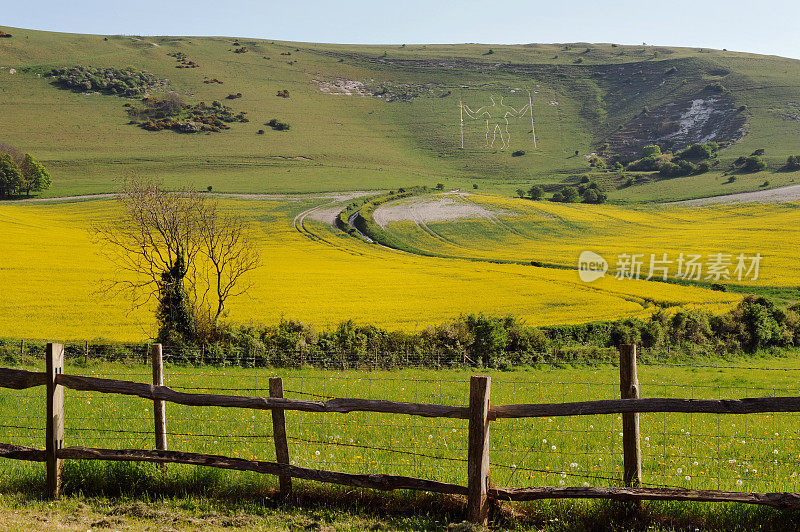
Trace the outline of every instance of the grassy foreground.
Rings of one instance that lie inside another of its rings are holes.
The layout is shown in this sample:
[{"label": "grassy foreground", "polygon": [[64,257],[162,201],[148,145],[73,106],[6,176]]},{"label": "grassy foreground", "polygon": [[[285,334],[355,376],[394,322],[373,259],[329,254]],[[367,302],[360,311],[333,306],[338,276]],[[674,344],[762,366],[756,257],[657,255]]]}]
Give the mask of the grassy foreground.
[{"label": "grassy foreground", "polygon": [[[107,528],[140,530],[166,526],[178,530],[235,528],[262,530],[441,530],[463,519],[463,499],[412,493],[385,494],[296,481],[296,497],[283,505],[276,500],[276,478],[253,474],[171,465],[165,477],[157,466],[94,462],[66,462],[64,499],[54,504],[44,500],[44,473],[42,465],[5,460],[0,466],[0,528],[24,529],[32,518],[43,528],[62,526],[67,529]],[[641,416],[644,484],[752,491],[800,491],[797,466],[800,449],[800,418],[795,414],[732,416],[649,414]],[[343,471],[395,473],[465,483],[466,422],[458,420],[433,420],[375,414],[322,415],[287,412],[291,460],[298,465]],[[621,468],[620,421],[616,415],[532,420],[506,420],[492,423],[492,480],[499,485],[618,485]],[[288,398],[347,396],[465,404],[470,370],[329,371],[316,369],[282,370],[167,365],[165,383],[177,389],[252,395],[263,393],[268,375],[281,374]],[[493,528],[521,530],[683,529],[752,530],[788,530],[797,526],[800,513],[728,504],[645,503],[637,515],[624,505],[600,501],[547,501],[531,504],[504,505],[493,512]],[[641,396],[716,398],[798,394],[799,352],[783,357],[739,360],[724,368],[640,366]],[[167,413],[170,449],[274,460],[269,413],[230,409],[201,409],[168,404]],[[146,400],[66,390],[66,444],[119,448],[152,447],[150,405]],[[570,401],[616,397],[618,370],[612,366],[542,367],[490,373],[493,380],[492,404]],[[41,447],[43,419],[41,388],[21,392],[1,391],[0,413],[5,425],[29,425],[35,429],[0,428],[0,441]],[[147,382],[149,368],[136,363],[77,363],[68,363],[67,372]]]},{"label": "grassy foreground", "polygon": [[[301,485],[298,493],[292,500],[282,503],[276,500],[274,491],[240,489],[206,494],[221,487],[212,482],[198,482],[191,492],[164,496],[142,493],[107,495],[91,493],[70,493],[55,502],[40,498],[39,494],[29,491],[0,493],[0,528],[11,531],[60,529],[70,531],[103,530],[215,530],[290,531],[306,530],[323,532],[346,531],[434,530],[457,532],[474,532],[482,530],[463,522],[464,500],[421,494],[395,494],[387,496],[359,490],[322,489]],[[755,530],[782,532],[800,527],[800,514],[767,508],[728,504],[656,503],[644,502],[636,514],[623,504],[600,501],[545,501],[512,508],[505,504],[493,509],[489,530],[548,531],[652,530],[657,531],[690,530],[745,531]]]}]

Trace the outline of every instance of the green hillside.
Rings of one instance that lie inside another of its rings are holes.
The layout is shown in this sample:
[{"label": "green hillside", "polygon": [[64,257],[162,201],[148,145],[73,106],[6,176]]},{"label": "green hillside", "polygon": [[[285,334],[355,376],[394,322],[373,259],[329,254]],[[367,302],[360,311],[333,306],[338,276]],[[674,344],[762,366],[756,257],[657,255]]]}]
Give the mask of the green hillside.
[{"label": "green hillside", "polygon": [[[188,185],[223,192],[303,192],[386,188],[443,183],[447,188],[478,188],[507,194],[535,183],[552,185],[572,182],[589,169],[588,156],[595,152],[633,158],[641,146],[656,140],[664,148],[679,149],[692,142],[713,140],[725,144],[712,171],[675,182],[642,177],[640,185],[626,186],[627,176],[600,175],[613,200],[675,199],[786,185],[800,178],[800,174],[780,171],[788,156],[800,153],[800,60],[724,51],[606,44],[347,46],[226,38],[105,36],[65,34],[0,27],[14,37],[0,39],[0,141],[33,153],[51,169],[54,183],[47,196],[108,192],[116,188],[115,180],[129,171],[162,177],[168,185]],[[221,102],[250,119],[217,133],[185,133],[146,130],[131,124],[125,104],[139,105],[138,99],[90,92],[84,93],[57,87],[50,76],[52,69],[77,66],[147,71],[164,83],[155,92],[176,91],[187,104]],[[766,149],[767,170],[729,181],[723,174],[737,157],[749,155],[757,149]],[[491,132],[476,112],[491,105]],[[277,131],[264,124],[273,119],[290,124],[289,131]],[[502,104],[519,113],[510,117],[500,114]],[[501,124],[509,118],[507,147]],[[533,111],[536,145],[531,132],[530,103]]]}]

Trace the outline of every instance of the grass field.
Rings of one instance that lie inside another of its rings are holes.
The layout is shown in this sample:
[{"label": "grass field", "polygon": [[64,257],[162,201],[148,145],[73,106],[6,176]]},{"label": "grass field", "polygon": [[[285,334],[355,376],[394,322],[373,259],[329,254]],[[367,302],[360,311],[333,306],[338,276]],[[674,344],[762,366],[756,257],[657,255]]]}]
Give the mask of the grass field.
[{"label": "grass field", "polygon": [[[590,284],[582,283],[574,270],[414,256],[367,244],[333,228],[329,223],[305,217],[303,225],[309,233],[301,233],[292,226],[295,215],[332,200],[303,197],[294,199],[252,200],[226,200],[223,205],[252,220],[263,265],[250,276],[254,287],[245,295],[231,301],[229,322],[271,324],[283,317],[302,320],[325,329],[348,319],[392,329],[415,331],[458,317],[461,313],[512,314],[532,325],[571,323],[650,315],[655,308],[678,306],[723,312],[736,303],[739,296],[692,287],[608,278]],[[99,337],[121,341],[136,341],[153,336],[155,321],[149,308],[133,311],[127,297],[98,292],[104,280],[115,279],[113,267],[100,252],[101,244],[90,240],[90,223],[115,217],[116,204],[109,200],[48,204],[0,205],[0,229],[6,237],[1,245],[7,290],[0,304],[0,328],[5,336],[47,339],[78,339]],[[621,211],[636,217],[638,211]]]},{"label": "grass field", "polygon": [[[707,84],[722,83],[734,105],[746,110],[746,135],[720,154],[721,165],[704,176],[629,187],[612,193],[612,198],[627,201],[685,198],[760,188],[766,180],[771,187],[793,182],[798,173],[775,172],[797,148],[800,61],[733,52],[681,48],[597,45],[549,45],[493,46],[489,55],[485,45],[417,46],[350,46],[239,39],[249,53],[233,54],[234,38],[108,36],[63,34],[2,27],[15,36],[0,43],[0,125],[5,141],[35,154],[51,168],[55,182],[46,195],[54,196],[114,191],[116,178],[130,170],[163,178],[169,186],[213,187],[222,192],[298,192],[386,188],[442,182],[449,188],[479,188],[511,195],[521,185],[567,182],[588,169],[586,156],[632,123],[645,107],[657,109],[673,101],[707,97]],[[123,98],[98,94],[80,94],[55,88],[45,75],[54,67],[78,65],[147,69],[191,102],[219,100],[247,113],[251,121],[215,135],[183,135],[166,131],[152,133],[127,124]],[[523,120],[512,120],[512,146],[508,149],[484,148],[481,121],[467,119],[465,149],[460,149],[460,101],[474,110],[502,97],[517,109],[523,107],[529,90],[534,110],[538,147],[533,149]],[[770,169],[726,186],[722,173],[734,158],[764,147]],[[345,81],[360,82],[383,98],[325,93],[321,90]],[[272,117],[288,122],[292,130],[256,135]],[[193,69],[178,69],[172,53],[182,52],[201,66]],[[525,147],[526,156],[512,157],[511,150]],[[276,92],[287,89],[292,97],[280,99]],[[226,100],[228,94],[243,93],[240,99]],[[220,79],[224,84],[203,83],[208,79]]]},{"label": "grass field", "polygon": [[[796,414],[729,415],[643,414],[641,418],[643,482],[648,485],[748,491],[800,491],[797,467],[800,448],[800,423]],[[339,471],[395,473],[464,484],[467,428],[465,421],[360,413],[342,414],[286,413],[292,464]],[[621,422],[618,415],[497,421],[491,425],[492,481],[498,486],[555,485],[619,485],[621,472]],[[468,400],[470,370],[331,371],[308,368],[299,369],[195,367],[166,364],[165,384],[183,391],[252,395],[262,394],[269,376],[282,375],[287,397],[359,397],[463,405]],[[799,354],[791,351],[786,357],[723,363],[721,368],[639,366],[641,397],[722,398],[798,395]],[[169,449],[269,460],[274,460],[269,413],[249,410],[199,408],[168,404]],[[66,390],[66,444],[117,448],[152,447],[152,403],[143,399]],[[546,366],[503,372],[492,372],[492,404],[577,401],[618,397],[618,368],[603,365],[567,367]],[[41,388],[20,392],[5,390],[0,395],[0,409],[5,427],[0,428],[0,441],[42,447],[44,414]],[[111,464],[68,462],[66,492],[114,490],[117,481],[133,493],[159,481],[156,467],[126,468]],[[168,484],[183,485],[191,480],[265,489],[276,485],[275,478],[228,472],[204,478],[196,469],[171,465]],[[66,372],[148,382],[150,368],[136,363],[81,363],[69,362]],[[42,475],[41,466],[8,461],[2,465],[6,489]]]}]

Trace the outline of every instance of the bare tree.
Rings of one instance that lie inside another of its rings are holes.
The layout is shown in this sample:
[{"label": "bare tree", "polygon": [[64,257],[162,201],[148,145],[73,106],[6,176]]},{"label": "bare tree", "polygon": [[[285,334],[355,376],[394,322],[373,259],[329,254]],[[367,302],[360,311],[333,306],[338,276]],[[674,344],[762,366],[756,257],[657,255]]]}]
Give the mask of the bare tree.
[{"label": "bare tree", "polygon": [[173,330],[188,340],[196,336],[198,321],[216,330],[230,297],[244,293],[250,286],[241,282],[244,275],[258,266],[260,258],[251,243],[247,223],[242,219],[221,211],[217,202],[208,196],[190,191],[171,192],[163,190],[159,184],[134,177],[126,180],[118,199],[122,209],[122,217],[96,225],[93,230],[105,253],[116,266],[120,275],[105,288],[131,292],[135,306],[140,307],[158,300],[159,337],[163,339]]},{"label": "bare tree", "polygon": [[215,305],[208,307],[210,320],[216,328],[225,309],[225,303],[229,297],[240,295],[251,288],[251,283],[241,284],[241,277],[259,265],[259,255],[249,242],[249,236],[246,223],[242,218],[221,213],[215,203],[209,205],[206,201],[203,209],[198,209],[201,232],[202,251],[210,265],[206,270],[206,287],[215,295]]}]

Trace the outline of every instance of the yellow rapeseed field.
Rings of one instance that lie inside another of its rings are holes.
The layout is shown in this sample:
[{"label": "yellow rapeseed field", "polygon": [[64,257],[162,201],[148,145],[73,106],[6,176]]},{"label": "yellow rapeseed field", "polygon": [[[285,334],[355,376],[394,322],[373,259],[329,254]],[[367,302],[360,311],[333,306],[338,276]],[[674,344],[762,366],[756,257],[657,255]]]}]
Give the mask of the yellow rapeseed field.
[{"label": "yellow rapeseed field", "polygon": [[[253,220],[263,265],[250,276],[253,286],[249,293],[231,301],[229,321],[271,324],[283,317],[301,319],[323,329],[350,318],[392,329],[416,330],[457,317],[461,313],[513,314],[533,325],[571,323],[650,315],[655,304],[706,308],[722,312],[738,301],[738,296],[708,290],[657,283],[607,278],[588,284],[581,282],[575,271],[451,259],[419,257],[367,244],[335,231],[322,222],[306,221],[306,227],[323,239],[314,240],[293,229],[293,215],[316,204],[310,198],[288,200],[227,200],[223,204]],[[0,299],[0,336],[66,340],[100,337],[130,342],[150,337],[155,329],[152,309],[133,310],[125,297],[96,291],[104,279],[113,278],[115,272],[89,234],[90,223],[115,217],[116,203],[102,200],[53,204],[0,204],[3,295]]]},{"label": "yellow rapeseed field", "polygon": [[[581,251],[591,250],[605,257],[613,274],[620,254],[641,255],[643,277],[648,275],[651,255],[660,261],[667,254],[669,277],[677,273],[678,259],[682,253],[687,260],[691,255],[699,255],[702,263],[718,253],[731,256],[730,279],[707,279],[709,272],[705,267],[700,276],[702,280],[761,286],[800,286],[800,271],[796,262],[800,256],[800,204],[743,204],[696,206],[666,205],[642,205],[634,206],[567,204],[477,194],[451,199],[468,204],[476,204],[495,214],[466,219],[421,222],[414,220],[390,222],[386,230],[419,249],[445,255],[544,262],[576,267]],[[739,253],[747,256],[746,266],[750,266],[749,258],[757,254],[762,256],[757,280],[745,274],[740,281],[734,273]]]}]

